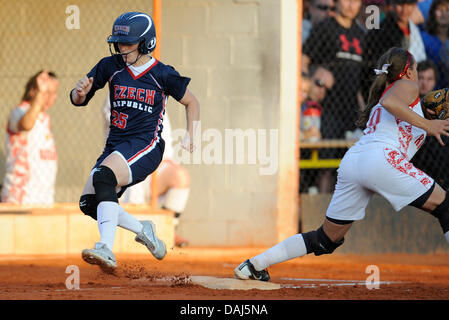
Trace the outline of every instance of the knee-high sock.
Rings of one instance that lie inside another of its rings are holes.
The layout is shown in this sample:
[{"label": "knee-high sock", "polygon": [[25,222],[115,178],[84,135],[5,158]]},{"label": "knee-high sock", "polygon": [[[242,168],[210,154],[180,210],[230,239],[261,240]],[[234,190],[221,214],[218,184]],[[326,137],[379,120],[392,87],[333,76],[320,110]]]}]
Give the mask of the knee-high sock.
[{"label": "knee-high sock", "polygon": [[98,204],[97,211],[97,220],[100,233],[101,237],[100,242],[106,244],[110,250],[112,250],[115,236],[119,211],[119,207],[118,203],[111,201],[103,201]]},{"label": "knee-high sock", "polygon": [[262,253],[250,259],[250,261],[258,272],[272,265],[286,261],[307,254],[307,250],[305,244],[302,234],[296,234],[286,239],[273,247]]},{"label": "knee-high sock", "polygon": [[141,222],[134,217],[128,213],[120,206],[119,205],[118,226],[133,232],[137,234],[138,233],[142,231],[143,226]]}]

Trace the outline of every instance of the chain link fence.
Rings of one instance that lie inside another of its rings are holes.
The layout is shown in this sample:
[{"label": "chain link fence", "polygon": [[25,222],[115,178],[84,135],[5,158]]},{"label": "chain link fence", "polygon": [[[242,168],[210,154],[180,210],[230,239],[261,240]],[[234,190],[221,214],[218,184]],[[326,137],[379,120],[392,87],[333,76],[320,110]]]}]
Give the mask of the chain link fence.
[{"label": "chain link fence", "polygon": [[[2,99],[2,112],[0,116],[0,138],[2,142],[0,146],[0,175],[3,180],[6,170],[5,162],[7,157],[5,143],[10,137],[6,130],[11,111],[20,104],[28,79],[39,71],[45,69],[56,73],[59,83],[57,99],[48,111],[51,121],[51,130],[57,150],[57,171],[54,201],[59,202],[74,202],[78,200],[88,175],[97,158],[101,154],[104,143],[103,118],[100,110],[107,93],[107,87],[97,93],[86,108],[76,108],[70,103],[69,93],[77,81],[87,73],[102,57],[110,55],[106,40],[111,31],[114,20],[121,14],[128,11],[141,11],[151,13],[153,0],[137,0],[133,1],[119,0],[108,1],[104,0],[79,0],[75,1],[51,0],[36,1],[32,0],[1,0],[0,18],[2,22],[0,26],[0,39],[2,47],[0,54],[0,95]],[[43,140],[33,144],[38,148],[42,146]],[[39,184],[31,186],[39,191]]]},{"label": "chain link fence", "polygon": [[[444,19],[440,17],[449,17],[449,0],[422,1],[404,0],[310,0],[304,2],[304,14],[302,24],[302,94],[300,139],[302,143],[301,154],[300,192],[313,194],[333,192],[339,160],[350,146],[363,134],[363,128],[355,125],[359,110],[365,106],[377,59],[391,47],[403,47],[411,52],[418,63],[420,97],[431,90],[448,87],[449,71],[447,55],[449,51],[448,29]],[[444,164],[449,164],[449,141],[445,138],[446,146],[442,148],[434,137],[428,137],[427,141],[411,161],[418,167],[435,178],[438,183],[445,188],[449,188],[449,176]],[[445,33],[441,34],[441,29],[445,26]]]}]

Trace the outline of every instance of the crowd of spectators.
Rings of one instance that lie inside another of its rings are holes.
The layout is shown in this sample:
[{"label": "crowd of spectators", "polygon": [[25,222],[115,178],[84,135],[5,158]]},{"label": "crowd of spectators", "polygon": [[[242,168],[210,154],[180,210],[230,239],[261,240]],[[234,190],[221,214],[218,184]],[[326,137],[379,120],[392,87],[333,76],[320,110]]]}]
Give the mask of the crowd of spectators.
[{"label": "crowd of spectators", "polygon": [[[419,64],[420,94],[422,95],[432,90],[449,87],[449,0],[304,0],[303,5],[301,70],[309,88],[307,96],[302,98],[301,116],[307,119],[311,106],[320,109],[314,115],[320,115],[320,121],[314,121],[319,125],[312,129],[309,123],[301,122],[300,139],[312,141],[319,139],[335,139],[356,140],[362,133],[363,128],[356,127],[355,121],[359,113],[365,106],[377,59],[391,47],[402,47],[411,52]],[[432,172],[432,161],[449,161],[447,146],[443,148],[429,138],[427,144],[417,153],[415,162],[431,175],[441,177],[443,186],[449,189],[449,182],[442,172]],[[319,169],[315,175],[303,174],[310,179],[306,182],[301,181],[302,192],[318,188],[320,192],[331,192],[336,178],[336,170]],[[320,150],[320,158],[341,158],[346,150],[340,149]],[[301,150],[301,156],[306,157],[307,150]]]}]

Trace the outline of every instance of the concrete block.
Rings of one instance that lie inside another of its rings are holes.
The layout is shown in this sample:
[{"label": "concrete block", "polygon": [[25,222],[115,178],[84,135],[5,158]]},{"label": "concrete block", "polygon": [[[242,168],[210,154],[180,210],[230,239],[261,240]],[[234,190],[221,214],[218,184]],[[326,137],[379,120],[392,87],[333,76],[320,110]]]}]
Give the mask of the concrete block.
[{"label": "concrete block", "polygon": [[14,233],[14,254],[59,254],[67,252],[67,215],[41,215],[37,216],[31,215],[15,216]]},{"label": "concrete block", "polygon": [[13,215],[4,214],[0,215],[0,233],[1,237],[0,246],[0,254],[13,254],[14,252],[14,215]]},{"label": "concrete block", "polygon": [[231,44],[229,38],[191,37],[186,42],[185,61],[187,65],[198,66],[205,66],[210,67],[217,66],[221,67],[229,65],[231,60]]},{"label": "concrete block", "polygon": [[83,249],[89,248],[93,248],[94,244],[100,240],[100,233],[99,233],[97,221],[88,216],[81,214],[68,214],[68,225],[67,229],[68,235],[68,244],[67,253],[72,254],[80,254]]},{"label": "concrete block", "polygon": [[227,223],[206,220],[200,221],[193,221],[185,219],[179,227],[179,233],[184,237],[190,240],[190,244],[193,246],[221,246],[226,245],[228,237],[227,234]]},{"label": "concrete block", "polygon": [[218,34],[222,33],[227,34],[238,34],[242,33],[247,34],[254,34],[257,32],[258,22],[258,6],[254,4],[239,4],[219,2],[219,4],[210,7],[210,17],[208,22],[209,26],[209,32],[212,34]]},{"label": "concrete block", "polygon": [[261,74],[260,70],[252,68],[236,68],[229,69],[215,69],[211,71],[212,76],[211,83],[212,91],[212,95],[226,97],[230,96],[245,97],[260,97],[261,93]]},{"label": "concrete block", "polygon": [[176,5],[170,4],[170,6],[164,10],[162,10],[162,38],[166,35],[171,36],[175,35],[190,36],[196,36],[205,34],[207,25],[206,18],[206,6],[201,4],[189,6],[186,1],[177,1]]},{"label": "concrete block", "polygon": [[261,46],[259,37],[249,36],[233,36],[231,40],[231,64],[234,66],[245,66],[258,67],[262,65],[262,51],[265,50]]}]

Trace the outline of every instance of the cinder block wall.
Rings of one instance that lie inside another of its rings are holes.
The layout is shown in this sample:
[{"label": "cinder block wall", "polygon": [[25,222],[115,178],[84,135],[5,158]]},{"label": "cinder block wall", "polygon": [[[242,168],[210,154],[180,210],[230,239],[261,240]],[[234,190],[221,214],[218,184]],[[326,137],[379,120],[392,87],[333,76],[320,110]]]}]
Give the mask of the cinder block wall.
[{"label": "cinder block wall", "polygon": [[[222,164],[186,164],[192,178],[191,196],[186,211],[181,218],[180,233],[191,240],[192,245],[236,246],[241,245],[271,245],[296,231],[296,217],[297,164],[294,158],[296,117],[296,0],[162,0],[162,13],[161,61],[176,67],[182,74],[192,78],[190,88],[201,101],[202,131],[213,128],[224,137],[226,129],[243,129],[257,134],[259,129],[264,130],[268,138],[270,129],[277,129],[278,170],[270,175],[260,175],[260,161],[256,159],[256,164],[249,164],[248,154],[244,156],[245,164],[224,164],[224,146]],[[69,30],[66,26],[68,1],[3,0],[0,15],[2,22],[0,42],[3,49],[0,54],[0,93],[3,105],[0,117],[0,125],[5,129],[8,113],[19,101],[26,81],[30,75],[43,68],[54,70],[60,77],[60,93],[55,105],[50,111],[59,157],[56,200],[63,202],[77,201],[90,169],[103,148],[103,126],[100,109],[108,90],[98,92],[87,108],[75,108],[69,102],[68,93],[78,79],[87,73],[102,57],[110,54],[105,40],[110,33],[114,19],[124,11],[144,11],[151,14],[152,0],[95,0],[80,0],[75,3],[80,8],[80,30]],[[174,129],[185,127],[185,115],[183,106],[170,99],[168,111]],[[4,158],[4,143],[0,147],[0,159]],[[4,176],[4,167],[0,165],[0,176]],[[0,129],[0,140],[4,137],[5,131]],[[234,160],[237,151],[234,146]]]}]

